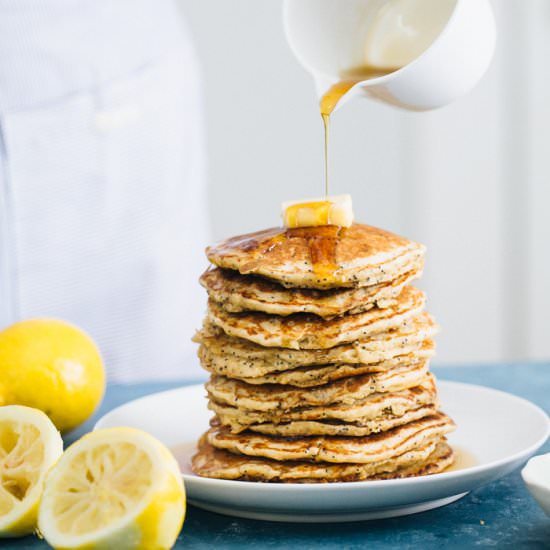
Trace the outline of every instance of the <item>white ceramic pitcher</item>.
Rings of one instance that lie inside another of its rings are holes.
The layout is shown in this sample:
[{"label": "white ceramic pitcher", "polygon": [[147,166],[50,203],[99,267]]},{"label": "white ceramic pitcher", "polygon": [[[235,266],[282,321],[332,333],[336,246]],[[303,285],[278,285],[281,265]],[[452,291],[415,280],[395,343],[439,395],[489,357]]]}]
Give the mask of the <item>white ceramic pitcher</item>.
[{"label": "white ceramic pitcher", "polygon": [[495,49],[496,33],[494,17],[489,0],[284,0],[284,23],[287,39],[293,52],[304,67],[313,75],[319,97],[349,70],[366,65],[383,68],[396,67],[395,73],[359,82],[348,91],[339,103],[338,107],[351,98],[360,95],[365,95],[405,109],[421,111],[441,107],[470,91],[482,77],[488,67]]}]

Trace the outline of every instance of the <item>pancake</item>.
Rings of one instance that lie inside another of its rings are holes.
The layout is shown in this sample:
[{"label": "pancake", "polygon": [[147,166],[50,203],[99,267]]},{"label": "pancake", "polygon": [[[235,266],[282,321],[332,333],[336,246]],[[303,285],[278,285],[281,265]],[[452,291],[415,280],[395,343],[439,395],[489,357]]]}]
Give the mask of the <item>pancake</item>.
[{"label": "pancake", "polygon": [[373,478],[378,480],[399,479],[429,475],[440,473],[452,466],[455,461],[455,454],[453,450],[445,440],[437,442],[434,452],[424,461],[419,463],[411,462],[409,465],[401,467],[395,472],[380,473]]},{"label": "pancake", "polygon": [[218,374],[241,380],[251,384],[265,384],[269,383],[291,385],[302,387],[309,387],[324,384],[342,378],[366,373],[383,372],[410,363],[416,363],[430,359],[435,354],[435,346],[432,340],[427,340],[395,351],[395,353],[403,352],[410,352],[373,363],[350,364],[344,363],[333,363],[292,368],[279,370],[282,366],[275,362],[273,364],[252,362],[248,363],[240,358],[236,358],[230,355],[222,356],[211,354],[207,348],[202,345],[199,349],[199,356],[203,368],[214,374]]},{"label": "pancake", "polygon": [[191,464],[196,474],[214,478],[280,482],[320,482],[388,479],[429,474],[441,471],[453,462],[453,453],[445,438],[455,427],[453,420],[440,411],[435,379],[428,369],[438,326],[424,308],[426,295],[409,284],[422,274],[425,247],[386,231],[355,223],[349,228],[327,226],[290,229],[276,228],[231,238],[206,249],[211,266],[199,279],[209,295],[208,308],[202,329],[195,335],[200,363],[212,375],[206,385],[209,409],[214,413],[209,430],[204,434]]},{"label": "pancake", "polygon": [[[242,339],[227,336],[218,328],[206,323],[202,330],[196,334],[195,340],[201,344],[198,353],[202,366],[211,372],[245,380],[250,383],[280,383],[304,386],[321,384],[340,377],[369,372],[383,371],[407,361],[414,361],[431,357],[435,350],[431,339],[436,333],[438,328],[433,319],[428,313],[422,312],[397,329],[374,336],[365,341],[351,343],[324,350],[291,350],[283,348],[266,348]],[[391,361],[394,357],[398,361]]]},{"label": "pancake", "polygon": [[267,458],[279,461],[289,461],[304,460],[317,462],[369,464],[388,460],[425,445],[429,442],[441,438],[454,429],[454,422],[444,414],[440,412],[385,432],[363,437],[323,436],[285,438],[245,432],[238,434],[231,433],[229,429],[224,427],[212,428],[206,433],[208,443],[217,448],[243,455]]},{"label": "pancake", "polygon": [[404,286],[420,276],[424,258],[419,257],[415,266],[408,272],[391,281],[366,287],[322,290],[294,288],[288,289],[277,283],[261,277],[242,275],[235,270],[209,269],[200,277],[200,283],[207,291],[210,298],[221,305],[226,312],[256,311],[284,316],[296,313],[308,313],[315,314],[327,319],[347,313],[359,313],[375,307],[383,308],[395,305],[395,299],[401,292]]},{"label": "pancake", "polygon": [[375,308],[362,313],[344,316],[328,320],[322,320],[317,316],[309,314],[296,314],[286,317],[274,316],[259,312],[228,313],[216,302],[209,300],[207,317],[210,322],[223,330],[227,335],[247,340],[265,347],[280,347],[294,349],[325,349],[367,338],[397,328],[422,311],[425,303],[425,294],[415,287],[406,286],[398,297],[394,306],[385,309]]},{"label": "pancake", "polygon": [[249,481],[306,483],[304,482],[344,482],[368,480],[399,478],[439,473],[453,463],[453,451],[444,440],[430,441],[423,446],[384,462],[367,464],[340,464],[316,462],[283,462],[262,458],[254,458],[238,455],[212,447],[203,435],[199,443],[198,451],[192,460],[192,469],[199,476],[222,479]]},{"label": "pancake", "polygon": [[311,288],[327,288],[369,286],[394,280],[410,270],[424,254],[425,247],[384,230],[361,224],[355,224],[348,228],[325,226],[292,229],[274,228],[230,238],[207,248],[206,253],[210,262],[219,267],[236,270],[245,275],[259,275],[275,280],[288,287]]},{"label": "pancake", "polygon": [[301,421],[335,421],[353,423],[359,426],[365,426],[367,422],[387,416],[401,416],[410,411],[423,406],[432,406],[437,405],[437,394],[433,375],[429,374],[421,385],[411,388],[394,392],[375,393],[368,396],[351,404],[343,403],[296,408],[287,410],[255,411],[232,406],[222,403],[210,398],[208,408],[216,414],[222,425],[232,427],[241,431],[242,427],[256,424],[271,423],[278,424]]},{"label": "pancake", "polygon": [[[245,430],[271,435],[291,437],[311,435],[365,436],[388,430],[437,413],[435,404],[422,406],[408,411],[401,415],[384,412],[378,417],[357,422],[346,422],[331,420],[322,420],[296,421],[280,423],[267,422],[245,425],[239,423],[231,418],[224,418],[232,433],[239,433]],[[213,427],[221,422],[217,417],[212,420]]]},{"label": "pancake", "polygon": [[345,378],[369,373],[386,372],[395,368],[399,368],[404,365],[417,366],[424,363],[432,357],[434,353],[433,342],[428,341],[425,348],[410,354],[395,357],[391,359],[377,363],[364,365],[351,365],[343,364],[303,367],[287,371],[271,373],[262,377],[250,378],[244,377],[240,380],[249,384],[276,384],[289,385],[302,388],[310,388]]},{"label": "pancake", "polygon": [[387,372],[368,374],[346,378],[332,383],[310,388],[299,388],[273,384],[257,386],[215,375],[204,385],[210,397],[219,403],[223,403],[243,409],[265,411],[287,411],[294,408],[327,405],[335,403],[352,404],[374,393],[393,392],[417,386],[424,381],[428,372],[428,362],[424,362],[413,365],[405,365]]}]

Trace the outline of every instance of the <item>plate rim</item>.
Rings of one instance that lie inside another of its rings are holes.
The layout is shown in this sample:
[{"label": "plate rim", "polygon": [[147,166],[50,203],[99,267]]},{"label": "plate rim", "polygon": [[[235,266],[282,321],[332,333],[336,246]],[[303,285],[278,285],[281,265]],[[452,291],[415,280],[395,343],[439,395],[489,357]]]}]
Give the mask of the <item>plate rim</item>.
[{"label": "plate rim", "polygon": [[[468,467],[463,469],[422,476],[398,479],[380,480],[370,480],[324,483],[255,483],[248,481],[217,479],[182,473],[184,482],[195,483],[200,483],[206,486],[225,486],[235,489],[239,488],[248,491],[268,485],[270,491],[288,492],[299,491],[334,491],[344,488],[353,491],[363,489],[367,483],[369,487],[383,487],[388,485],[406,487],[413,485],[433,483],[438,480],[452,480],[463,477],[467,474],[474,475],[505,466],[521,460],[535,453],[550,438],[550,417],[541,407],[523,397],[493,387],[450,380],[438,377],[437,382],[438,387],[444,386],[459,387],[463,389],[496,393],[508,399],[512,399],[536,413],[545,423],[545,432],[536,442],[512,455],[488,463]],[[143,400],[179,392],[183,390],[196,391],[200,389],[204,390],[204,383],[193,383],[158,392],[154,392],[126,402],[112,409],[99,418],[94,424],[92,431],[98,430],[108,417],[126,406],[139,404]]]}]

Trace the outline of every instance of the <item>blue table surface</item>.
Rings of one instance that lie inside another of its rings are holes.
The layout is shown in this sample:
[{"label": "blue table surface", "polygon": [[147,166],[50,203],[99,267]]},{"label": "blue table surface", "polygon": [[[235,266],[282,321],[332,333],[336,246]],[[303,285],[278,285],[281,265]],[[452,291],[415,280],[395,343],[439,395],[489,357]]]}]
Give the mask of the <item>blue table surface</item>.
[{"label": "blue table surface", "polygon": [[[208,549],[239,549],[246,548],[269,549],[354,549],[365,548],[378,549],[393,548],[406,549],[457,548],[461,549],[476,548],[550,548],[550,522],[528,493],[517,471],[500,480],[474,491],[459,501],[439,509],[401,518],[342,524],[286,524],[239,519],[208,512],[189,506],[184,526],[175,548]],[[530,364],[490,365],[437,368],[433,369],[439,378],[485,385],[513,393],[531,400],[550,413],[550,364]],[[182,385],[181,381],[177,383],[151,383],[131,385],[111,385],[96,418],[120,404],[144,395]],[[28,549],[48,548],[45,543],[32,536],[21,539],[0,542],[1,548]],[[92,419],[65,440],[69,444],[92,427],[96,419]],[[539,452],[550,452],[549,442]],[[182,418],[182,422],[191,420]]]}]

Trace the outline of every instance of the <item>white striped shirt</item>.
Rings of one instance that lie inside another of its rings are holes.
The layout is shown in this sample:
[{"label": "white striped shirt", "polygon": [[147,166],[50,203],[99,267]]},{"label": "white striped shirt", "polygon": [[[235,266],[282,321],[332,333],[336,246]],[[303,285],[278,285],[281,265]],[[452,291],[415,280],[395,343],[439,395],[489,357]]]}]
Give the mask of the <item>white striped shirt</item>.
[{"label": "white striped shirt", "polygon": [[111,380],[135,380],[198,376],[199,371],[191,338],[203,313],[205,298],[196,280],[206,263],[202,252],[207,241],[201,95],[195,56],[180,15],[171,0],[0,0],[0,326],[5,326],[19,319],[37,317],[59,317],[75,323],[89,332],[100,345]]}]

